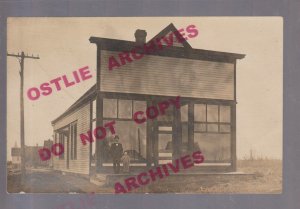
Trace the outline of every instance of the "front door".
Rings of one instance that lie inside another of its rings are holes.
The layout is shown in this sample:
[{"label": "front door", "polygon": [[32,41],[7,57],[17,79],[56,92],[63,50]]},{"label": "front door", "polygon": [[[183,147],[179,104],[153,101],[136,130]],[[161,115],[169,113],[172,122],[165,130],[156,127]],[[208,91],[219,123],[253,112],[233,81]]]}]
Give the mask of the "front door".
[{"label": "front door", "polygon": [[171,163],[173,158],[174,138],[173,130],[174,124],[174,109],[171,105],[165,110],[165,114],[158,117],[157,116],[155,132],[156,132],[156,143],[154,144],[155,156],[155,163],[160,165],[162,164]]},{"label": "front door", "polygon": [[172,127],[172,123],[158,122],[158,128],[157,126],[158,136],[158,144],[157,142],[158,150],[157,148],[158,154],[158,164],[161,164],[172,163],[173,151],[173,140]]}]

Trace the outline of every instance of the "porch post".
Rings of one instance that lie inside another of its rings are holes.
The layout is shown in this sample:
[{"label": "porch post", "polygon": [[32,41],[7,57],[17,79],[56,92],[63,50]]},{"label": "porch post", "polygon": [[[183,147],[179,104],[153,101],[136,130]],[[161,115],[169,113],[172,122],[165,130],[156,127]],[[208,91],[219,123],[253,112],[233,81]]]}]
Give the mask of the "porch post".
[{"label": "porch post", "polygon": [[231,105],[231,169],[232,171],[236,171],[236,163],[237,159],[236,154],[236,103],[235,103]]},{"label": "porch post", "polygon": [[181,117],[181,109],[174,108],[173,113],[174,118],[173,119],[173,126],[172,130],[173,134],[173,144],[173,160],[177,159],[177,158],[181,157],[182,139],[182,134]]},{"label": "porch post", "polygon": [[146,155],[147,167],[151,167],[151,165],[153,161],[153,148],[152,150],[153,142],[153,124],[152,120],[148,120],[147,123],[147,132],[146,136],[147,134],[146,141]]},{"label": "porch post", "polygon": [[194,151],[194,103],[192,102],[191,101],[188,105],[188,152],[191,153]]},{"label": "porch post", "polygon": [[[90,171],[92,171],[91,167],[92,168],[91,164],[92,162],[92,146],[95,146],[95,144],[91,143],[89,143],[89,174],[93,173]],[[90,103],[90,124],[89,122],[90,129],[88,130],[92,130],[92,123],[93,115],[92,117],[93,113],[93,100],[91,100]]]},{"label": "porch post", "polygon": [[[96,127],[103,126],[103,96],[101,93],[100,89],[101,63],[101,50],[99,45],[97,43],[97,53],[96,58],[97,56],[97,62],[96,89],[97,93],[96,100]],[[103,148],[102,150],[103,144],[103,140],[96,140],[95,138],[96,154],[96,172],[100,172],[102,168],[103,158]]]}]

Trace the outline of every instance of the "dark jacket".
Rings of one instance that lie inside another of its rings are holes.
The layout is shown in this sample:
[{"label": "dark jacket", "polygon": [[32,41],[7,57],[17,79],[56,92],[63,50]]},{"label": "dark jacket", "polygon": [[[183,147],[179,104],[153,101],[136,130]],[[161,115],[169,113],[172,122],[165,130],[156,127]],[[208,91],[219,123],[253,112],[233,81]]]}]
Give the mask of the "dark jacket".
[{"label": "dark jacket", "polygon": [[123,153],[123,148],[121,143],[114,143],[111,145],[110,152],[110,153],[113,159],[120,159],[122,157]]}]

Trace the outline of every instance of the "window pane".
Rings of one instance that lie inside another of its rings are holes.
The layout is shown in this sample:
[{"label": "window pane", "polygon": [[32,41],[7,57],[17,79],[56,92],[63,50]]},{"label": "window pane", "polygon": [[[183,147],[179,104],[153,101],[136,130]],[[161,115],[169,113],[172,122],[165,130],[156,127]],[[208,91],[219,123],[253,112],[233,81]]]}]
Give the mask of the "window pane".
[{"label": "window pane", "polygon": [[230,150],[230,134],[225,134],[205,133],[195,133],[194,136],[194,143],[195,141],[194,149],[197,149],[197,146],[201,151],[205,159],[204,163],[205,162],[209,163],[209,162],[213,163],[214,162],[218,163],[219,162],[230,162],[230,155],[231,157]]},{"label": "window pane", "polygon": [[194,131],[206,132],[206,124],[204,123],[195,123],[194,126]]},{"label": "window pane", "polygon": [[144,101],[133,101],[133,113],[138,112],[136,111],[141,111],[145,112],[147,107],[147,103]]},{"label": "window pane", "polygon": [[161,153],[172,153],[173,148],[172,147],[172,134],[158,134],[158,152],[159,156],[160,156],[164,155]]},{"label": "window pane", "polygon": [[216,124],[207,124],[207,131],[210,132],[218,132],[218,125]]},{"label": "window pane", "polygon": [[187,122],[188,120],[188,105],[181,106],[181,110],[180,108],[181,114],[181,121],[183,122]]},{"label": "window pane", "polygon": [[230,106],[220,106],[220,122],[230,122]]},{"label": "window pane", "polygon": [[220,132],[230,132],[230,125],[220,125]]},{"label": "window pane", "polygon": [[118,118],[125,118],[129,119],[132,118],[132,100],[119,100],[118,103],[119,107]]},{"label": "window pane", "polygon": [[[119,141],[122,145],[124,153],[126,151],[130,157],[131,159],[131,163],[146,163],[146,146],[147,128],[147,124],[146,122],[137,126],[135,122],[130,120],[131,121],[124,121],[116,120],[115,128],[116,132],[116,135],[120,136],[119,137]],[[104,157],[104,162],[112,162],[112,159],[109,151],[109,147],[114,141],[110,131],[108,132],[107,133],[106,140],[104,140],[105,144],[103,145],[105,145],[103,153]],[[110,122],[105,120],[104,120],[103,123]]]},{"label": "window pane", "polygon": [[207,122],[218,122],[218,105],[207,105]]},{"label": "window pane", "polygon": [[103,116],[106,118],[117,118],[117,99],[103,99]]},{"label": "window pane", "polygon": [[206,105],[204,104],[195,104],[194,107],[194,119],[195,121],[204,122],[206,121]]}]

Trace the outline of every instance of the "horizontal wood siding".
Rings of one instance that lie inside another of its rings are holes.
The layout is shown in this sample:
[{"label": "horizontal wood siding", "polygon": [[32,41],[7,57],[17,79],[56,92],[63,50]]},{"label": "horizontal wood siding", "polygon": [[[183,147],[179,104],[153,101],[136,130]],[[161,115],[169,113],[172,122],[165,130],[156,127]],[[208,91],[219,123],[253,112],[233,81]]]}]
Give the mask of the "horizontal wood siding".
[{"label": "horizontal wood siding", "polygon": [[135,60],[120,67],[115,68],[111,71],[108,70],[108,61],[110,56],[114,56],[119,61],[117,52],[103,50],[101,53],[101,80],[100,85],[101,91],[110,92],[117,92],[156,95],[177,96],[199,98],[234,100],[234,64],[228,63],[178,58],[146,55],[139,60]]},{"label": "horizontal wood siding", "polygon": [[[54,131],[67,125],[75,121],[77,121],[77,160],[71,160],[71,157],[70,152],[68,153],[70,157],[69,164],[69,169],[67,169],[67,156],[66,149],[67,144],[66,141],[64,145],[65,149],[65,155],[64,160],[59,160],[59,158],[58,157],[54,157],[54,168],[55,170],[59,170],[83,174],[89,174],[89,146],[88,144],[84,145],[82,143],[79,136],[82,133],[87,133],[88,130],[90,130],[90,106],[88,102],[87,104],[82,107],[78,109],[74,112],[70,114],[58,121],[54,124]],[[71,149],[71,144],[69,141],[69,152]]]}]

